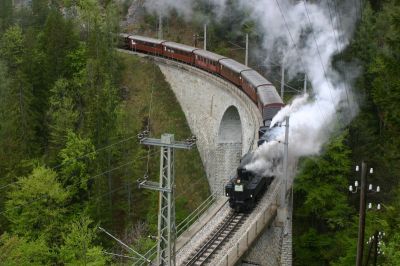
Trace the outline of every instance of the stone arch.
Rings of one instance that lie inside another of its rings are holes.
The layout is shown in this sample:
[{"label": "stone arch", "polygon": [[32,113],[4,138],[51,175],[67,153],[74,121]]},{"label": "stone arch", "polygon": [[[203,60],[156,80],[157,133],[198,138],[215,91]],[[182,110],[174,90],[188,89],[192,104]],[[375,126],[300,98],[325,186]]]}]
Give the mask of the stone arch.
[{"label": "stone arch", "polygon": [[224,113],[220,122],[217,140],[215,150],[216,157],[214,163],[215,163],[214,170],[215,168],[214,180],[210,183],[214,184],[212,188],[213,192],[223,192],[224,186],[236,171],[236,169],[239,164],[242,152],[242,124],[238,108],[232,105],[227,108]]},{"label": "stone arch", "polygon": [[217,142],[220,143],[242,143],[242,126],[240,117],[238,109],[234,106],[229,106],[226,110],[223,115],[220,123]]}]

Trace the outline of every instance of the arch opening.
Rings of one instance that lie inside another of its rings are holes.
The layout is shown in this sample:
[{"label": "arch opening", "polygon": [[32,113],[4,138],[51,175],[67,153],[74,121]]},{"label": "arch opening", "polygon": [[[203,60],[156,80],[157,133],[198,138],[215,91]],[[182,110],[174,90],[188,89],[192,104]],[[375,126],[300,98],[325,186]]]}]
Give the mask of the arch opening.
[{"label": "arch opening", "polygon": [[228,107],[223,116],[220,123],[219,130],[218,139],[218,143],[242,143],[242,127],[239,113],[238,109],[234,106],[229,106],[231,107]]}]

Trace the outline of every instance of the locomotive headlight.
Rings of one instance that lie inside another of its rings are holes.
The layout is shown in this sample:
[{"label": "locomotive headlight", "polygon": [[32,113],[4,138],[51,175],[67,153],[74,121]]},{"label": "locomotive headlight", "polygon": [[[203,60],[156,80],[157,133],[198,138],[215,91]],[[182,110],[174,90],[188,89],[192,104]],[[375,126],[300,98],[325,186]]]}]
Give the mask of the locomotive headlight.
[{"label": "locomotive headlight", "polygon": [[251,193],[250,197],[252,198],[253,196]]},{"label": "locomotive headlight", "polygon": [[227,194],[226,192],[226,196],[229,196],[228,192]]},{"label": "locomotive headlight", "polygon": [[240,184],[240,179],[237,179],[237,183]]}]

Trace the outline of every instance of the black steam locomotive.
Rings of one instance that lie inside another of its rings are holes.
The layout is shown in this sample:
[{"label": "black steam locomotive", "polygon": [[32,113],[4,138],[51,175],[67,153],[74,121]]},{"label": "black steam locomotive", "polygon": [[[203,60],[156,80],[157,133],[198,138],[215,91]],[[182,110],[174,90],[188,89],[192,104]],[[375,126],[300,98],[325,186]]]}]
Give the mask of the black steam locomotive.
[{"label": "black steam locomotive", "polygon": [[241,162],[238,168],[236,174],[229,182],[225,187],[225,192],[227,197],[229,197],[229,201],[230,207],[240,212],[244,211],[248,211],[253,209],[258,199],[262,198],[261,197],[273,180],[274,177],[270,176],[262,176],[252,172],[245,169],[245,165],[252,161],[253,153],[247,153],[241,160]]}]

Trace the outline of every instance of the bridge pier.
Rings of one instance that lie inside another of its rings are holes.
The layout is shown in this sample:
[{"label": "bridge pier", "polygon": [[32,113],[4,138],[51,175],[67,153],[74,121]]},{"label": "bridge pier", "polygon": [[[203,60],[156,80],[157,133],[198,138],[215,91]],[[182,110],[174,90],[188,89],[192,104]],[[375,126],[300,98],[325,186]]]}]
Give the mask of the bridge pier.
[{"label": "bridge pier", "polygon": [[232,175],[238,166],[241,156],[256,147],[256,140],[258,133],[258,129],[262,122],[261,115],[257,107],[240,89],[228,82],[216,76],[188,65],[160,58],[154,58],[175,94],[184,112],[192,133],[197,136],[197,145],[208,179],[212,193],[222,190],[223,186]]}]

